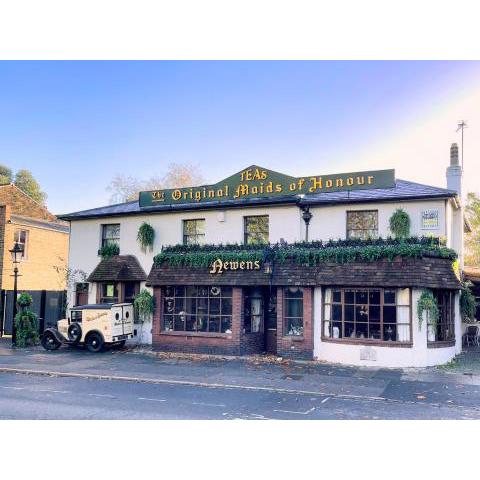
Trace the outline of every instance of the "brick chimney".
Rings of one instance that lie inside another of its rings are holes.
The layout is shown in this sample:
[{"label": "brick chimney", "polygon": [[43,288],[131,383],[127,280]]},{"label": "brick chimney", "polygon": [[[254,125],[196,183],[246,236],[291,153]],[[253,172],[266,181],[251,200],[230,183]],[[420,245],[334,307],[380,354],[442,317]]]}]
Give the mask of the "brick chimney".
[{"label": "brick chimney", "polygon": [[448,189],[456,191],[460,198],[462,195],[462,177],[463,173],[462,168],[459,163],[458,152],[458,147],[457,143],[452,143],[450,150],[450,164],[447,168],[446,172],[447,184]]}]

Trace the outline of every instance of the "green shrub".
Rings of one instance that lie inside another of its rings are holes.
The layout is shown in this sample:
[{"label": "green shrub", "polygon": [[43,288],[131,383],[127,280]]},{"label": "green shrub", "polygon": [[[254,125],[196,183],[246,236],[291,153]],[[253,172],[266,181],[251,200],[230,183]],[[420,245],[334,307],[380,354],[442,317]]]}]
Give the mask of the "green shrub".
[{"label": "green shrub", "polygon": [[409,237],[410,233],[410,218],[407,212],[400,208],[395,210],[395,211],[390,218],[389,221],[390,230],[396,239],[401,239]]},{"label": "green shrub", "polygon": [[474,322],[476,313],[477,303],[475,297],[471,291],[465,284],[461,291],[460,296],[460,309],[462,320],[466,323]]},{"label": "green shrub", "polygon": [[102,258],[103,259],[111,258],[111,257],[119,255],[120,251],[119,246],[116,244],[106,244],[99,250],[99,254]]},{"label": "green shrub", "polygon": [[15,345],[22,348],[39,344],[39,328],[37,315],[29,309],[29,308],[32,303],[32,297],[28,294],[22,293],[17,300],[17,303],[21,310],[15,317],[16,341]]}]

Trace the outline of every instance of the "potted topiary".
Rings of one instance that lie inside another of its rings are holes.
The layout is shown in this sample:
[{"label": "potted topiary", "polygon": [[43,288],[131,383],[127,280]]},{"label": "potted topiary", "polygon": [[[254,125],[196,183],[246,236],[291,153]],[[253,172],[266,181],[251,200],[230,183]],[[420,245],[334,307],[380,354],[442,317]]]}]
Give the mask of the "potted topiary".
[{"label": "potted topiary", "polygon": [[16,340],[15,345],[22,348],[39,344],[39,332],[38,319],[36,314],[29,309],[32,303],[32,297],[26,293],[22,293],[17,300],[17,304],[20,310],[15,317]]}]

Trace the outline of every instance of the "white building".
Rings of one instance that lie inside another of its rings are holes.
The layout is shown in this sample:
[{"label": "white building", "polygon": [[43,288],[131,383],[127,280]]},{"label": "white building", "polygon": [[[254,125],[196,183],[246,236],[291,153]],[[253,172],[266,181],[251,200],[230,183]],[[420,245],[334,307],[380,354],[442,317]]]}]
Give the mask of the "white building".
[{"label": "white building", "polygon": [[[462,174],[456,146],[452,146],[446,189],[395,179],[393,170],[295,178],[253,166],[214,185],[141,193],[140,200],[63,215],[71,224],[69,268],[87,273],[88,282],[78,282],[75,289],[69,292],[69,304],[129,301],[144,287],[153,292],[155,300],[153,324],[144,325],[142,341],[162,350],[240,355],[267,352],[286,357],[324,360],[338,363],[395,367],[424,366],[445,363],[461,350],[461,333],[459,305],[459,282],[452,266],[454,250],[462,267],[464,218],[460,199]],[[410,236],[423,238],[402,240],[380,240],[392,236],[388,222],[398,209],[405,211],[410,219]],[[438,322],[418,321],[417,302],[425,289],[433,294],[439,307]],[[140,226],[146,223],[154,230],[154,243],[145,249],[136,241]],[[101,259],[102,246],[118,244],[120,254]]]}]

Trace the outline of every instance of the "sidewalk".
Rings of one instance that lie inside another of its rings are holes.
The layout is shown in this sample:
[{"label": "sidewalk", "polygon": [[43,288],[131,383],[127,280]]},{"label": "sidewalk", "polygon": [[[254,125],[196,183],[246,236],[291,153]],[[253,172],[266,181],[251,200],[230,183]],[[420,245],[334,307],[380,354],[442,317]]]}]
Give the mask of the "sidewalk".
[{"label": "sidewalk", "polygon": [[[441,368],[395,370],[370,367],[348,367],[328,364],[279,362],[274,359],[250,358],[229,358],[213,359],[204,357],[166,354],[157,356],[154,352],[129,350],[108,350],[99,354],[92,354],[84,350],[66,347],[54,352],[48,352],[39,347],[28,349],[12,349],[9,341],[0,338],[0,383],[2,371],[37,374],[56,374],[96,378],[100,376],[115,379],[156,383],[180,383],[214,387],[268,390],[335,396],[371,398],[395,401],[421,402],[470,406],[480,408],[480,352],[468,352],[468,362],[464,359],[451,367]],[[478,364],[479,370],[466,376],[461,367],[464,363],[471,369]]]}]

